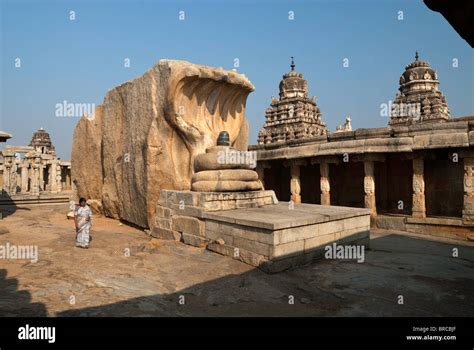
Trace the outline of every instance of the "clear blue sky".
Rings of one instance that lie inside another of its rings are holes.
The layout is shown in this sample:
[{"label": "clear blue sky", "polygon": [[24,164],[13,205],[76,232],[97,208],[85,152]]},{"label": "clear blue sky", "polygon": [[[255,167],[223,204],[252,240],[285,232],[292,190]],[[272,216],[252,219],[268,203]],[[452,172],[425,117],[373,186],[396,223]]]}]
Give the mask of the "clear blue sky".
[{"label": "clear blue sky", "polygon": [[[61,159],[70,159],[73,130],[78,118],[59,118],[55,116],[55,105],[65,100],[74,103],[101,103],[108,90],[143,73],[160,59],[181,59],[201,64],[232,69],[235,57],[240,60],[240,70],[257,88],[248,98],[246,114],[250,124],[249,142],[255,144],[257,133],[264,121],[264,114],[272,95],[278,96],[278,85],[282,75],[289,70],[289,56],[295,56],[296,70],[302,72],[309,83],[310,95],[316,95],[326,123],[333,131],[348,112],[351,116],[353,128],[386,126],[388,120],[380,116],[380,104],[393,99],[397,89],[399,77],[405,66],[413,60],[415,50],[419,50],[421,59],[428,60],[438,72],[441,90],[445,93],[452,116],[474,115],[473,92],[473,51],[440,14],[430,11],[421,0],[388,1],[307,1],[297,0],[275,1],[52,1],[1,0],[1,54],[0,129],[12,133],[14,137],[7,144],[24,145],[29,143],[33,132],[41,126],[49,131]],[[69,21],[70,10],[76,12],[76,21]],[[185,21],[178,20],[179,10],[185,11]],[[124,68],[124,58],[130,58],[131,68]],[[452,68],[453,57],[459,60],[459,68]],[[21,58],[21,68],[15,68],[15,58]],[[343,68],[343,58],[349,58],[349,68]],[[397,20],[397,13],[404,11],[404,21]],[[288,11],[294,11],[295,19],[288,21]]]}]

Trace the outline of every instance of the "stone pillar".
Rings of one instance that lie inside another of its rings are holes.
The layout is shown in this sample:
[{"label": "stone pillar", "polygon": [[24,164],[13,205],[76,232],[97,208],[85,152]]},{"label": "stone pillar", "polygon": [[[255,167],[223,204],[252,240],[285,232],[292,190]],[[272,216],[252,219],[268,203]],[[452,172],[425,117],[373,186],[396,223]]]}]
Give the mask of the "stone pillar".
[{"label": "stone pillar", "polygon": [[63,190],[62,185],[62,171],[61,166],[58,162],[56,165],[56,182],[57,192],[61,192]]},{"label": "stone pillar", "polygon": [[320,179],[321,201],[321,205],[330,205],[330,190],[329,169],[329,163],[322,162],[321,164],[320,162]]},{"label": "stone pillar", "polygon": [[20,168],[20,171],[17,170],[16,175],[16,189],[14,190],[19,191],[21,191],[21,169],[18,165],[17,169]]},{"label": "stone pillar", "polygon": [[3,178],[3,190],[8,193],[10,193],[10,180],[11,164],[8,164],[6,158],[7,157],[4,157],[4,161],[5,161],[4,165]]},{"label": "stone pillar", "polygon": [[39,191],[43,191],[44,189],[44,178],[43,180],[44,174],[44,165],[40,163],[39,165],[38,163],[38,168],[39,184],[38,182]]},{"label": "stone pillar", "polygon": [[50,179],[49,180],[50,185],[50,189],[52,193],[56,193],[58,192],[57,177],[57,166],[56,162],[52,162],[50,165],[49,174]]},{"label": "stone pillar", "polygon": [[474,225],[474,158],[464,158],[464,198],[463,209],[462,214],[463,224],[469,224]]},{"label": "stone pillar", "polygon": [[301,191],[300,180],[300,166],[299,164],[295,162],[291,162],[290,169],[291,178],[290,182],[291,200],[294,203],[301,203],[301,194],[300,196]]},{"label": "stone pillar", "polygon": [[364,197],[365,208],[371,209],[371,216],[375,217],[377,215],[376,206],[375,188],[374,171],[374,161],[364,161],[364,173],[365,171],[364,183],[365,199]]},{"label": "stone pillar", "polygon": [[69,167],[67,167],[66,174],[66,188],[67,190],[71,190],[71,168]]},{"label": "stone pillar", "polygon": [[17,169],[18,171],[17,165],[14,157],[10,175],[10,193],[12,194],[16,194],[17,188],[17,183],[18,185],[17,178]]},{"label": "stone pillar", "polygon": [[39,193],[39,171],[40,169],[39,158],[36,158],[34,163],[32,165],[32,176],[31,187],[30,191],[32,195],[38,195]]},{"label": "stone pillar", "polygon": [[413,217],[424,218],[426,217],[425,196],[424,166],[424,160],[421,158],[414,158],[413,161],[413,184],[412,215]]},{"label": "stone pillar", "polygon": [[23,163],[21,169],[21,191],[22,193],[26,193],[28,190],[28,165],[27,163]]}]

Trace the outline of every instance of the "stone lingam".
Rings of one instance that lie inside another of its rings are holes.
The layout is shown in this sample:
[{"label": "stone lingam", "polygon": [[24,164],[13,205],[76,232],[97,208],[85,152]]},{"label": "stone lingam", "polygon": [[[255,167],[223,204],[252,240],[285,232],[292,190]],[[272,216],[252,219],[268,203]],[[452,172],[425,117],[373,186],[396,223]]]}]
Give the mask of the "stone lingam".
[{"label": "stone lingam", "polygon": [[279,203],[273,191],[264,190],[256,172],[252,170],[256,164],[256,158],[253,152],[239,151],[230,147],[229,134],[225,131],[220,131],[216,146],[208,147],[203,154],[195,155],[191,191],[161,190],[155,213],[150,235],[157,238],[175,240],[198,247],[205,247],[209,250],[231,257],[271,273],[276,272],[323,257],[329,245],[359,245],[365,247],[369,245],[370,210],[357,208],[335,207],[306,204]]},{"label": "stone lingam", "polygon": [[256,191],[264,189],[260,180],[259,182],[257,171],[251,170],[256,167],[256,152],[240,151],[230,147],[230,139],[227,131],[221,131],[218,137],[217,145],[206,149],[206,153],[197,155],[194,161],[194,174],[191,181],[191,190],[201,192],[226,192],[249,191]]},{"label": "stone lingam", "polygon": [[367,209],[286,203],[279,203],[273,191],[264,190],[255,168],[256,164],[256,153],[240,151],[230,147],[230,138],[228,132],[220,131],[216,146],[208,147],[205,152],[194,157],[191,191],[161,190],[150,232],[151,237],[175,240],[198,247],[205,247],[209,250],[225,255],[260,268],[264,271],[273,273],[323,257],[328,245],[354,245],[366,247],[369,243],[370,211]]}]

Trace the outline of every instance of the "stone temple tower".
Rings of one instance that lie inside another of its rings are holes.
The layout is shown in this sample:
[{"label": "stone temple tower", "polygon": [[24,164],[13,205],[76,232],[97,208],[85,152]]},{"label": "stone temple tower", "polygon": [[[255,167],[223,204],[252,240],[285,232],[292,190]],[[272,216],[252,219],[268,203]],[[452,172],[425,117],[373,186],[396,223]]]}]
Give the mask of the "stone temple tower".
[{"label": "stone temple tower", "polygon": [[400,87],[391,108],[389,125],[404,125],[422,122],[439,122],[445,121],[450,118],[450,112],[444,95],[439,89],[439,83],[436,71],[432,68],[428,62],[419,60],[418,52],[416,52],[415,61],[405,67],[405,71],[401,76],[399,82]]},{"label": "stone temple tower", "polygon": [[266,111],[265,116],[266,120],[263,127],[258,133],[258,144],[283,143],[293,140],[306,138],[326,134],[327,130],[325,125],[321,118],[320,108],[316,105],[316,97],[308,98],[308,86],[307,81],[303,79],[302,73],[294,72],[295,64],[292,56],[291,66],[291,71],[283,76],[279,86],[279,99],[272,97],[272,101],[270,106]]},{"label": "stone temple tower", "polygon": [[32,139],[30,143],[30,146],[34,147],[35,151],[42,154],[50,154],[55,155],[55,148],[52,143],[49,133],[47,132],[42,128],[39,128],[33,135]]}]

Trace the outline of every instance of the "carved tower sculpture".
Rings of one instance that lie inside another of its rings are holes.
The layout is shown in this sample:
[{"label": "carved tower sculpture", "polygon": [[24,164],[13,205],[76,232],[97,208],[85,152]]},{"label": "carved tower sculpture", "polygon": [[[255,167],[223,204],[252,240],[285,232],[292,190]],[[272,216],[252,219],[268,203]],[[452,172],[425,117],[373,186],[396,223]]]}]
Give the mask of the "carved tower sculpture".
[{"label": "carved tower sculpture", "polygon": [[279,99],[272,97],[271,106],[267,108],[265,117],[266,119],[264,126],[258,133],[258,144],[283,143],[293,140],[327,134],[327,130],[325,125],[321,118],[321,112],[316,103],[316,97],[308,98],[308,86],[307,81],[303,79],[302,73],[296,72],[293,57],[290,65],[291,71],[283,76],[279,86]]}]

